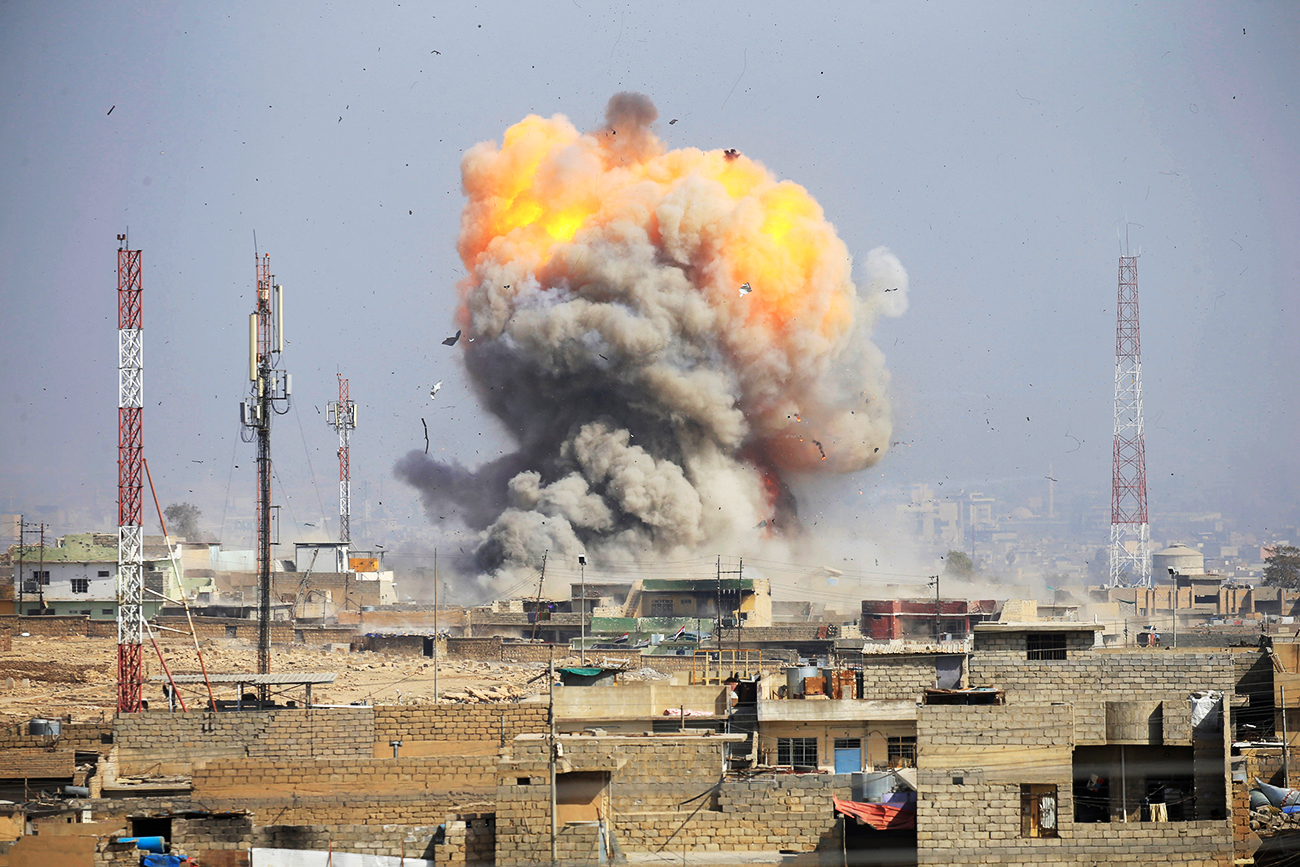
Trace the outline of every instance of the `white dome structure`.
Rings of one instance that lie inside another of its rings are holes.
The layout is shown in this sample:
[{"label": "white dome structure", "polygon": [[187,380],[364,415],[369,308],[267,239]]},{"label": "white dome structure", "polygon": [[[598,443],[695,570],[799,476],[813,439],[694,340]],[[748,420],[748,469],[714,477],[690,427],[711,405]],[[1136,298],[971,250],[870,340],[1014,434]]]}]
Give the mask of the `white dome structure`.
[{"label": "white dome structure", "polygon": [[1205,574],[1204,563],[1204,556],[1201,551],[1186,546],[1180,543],[1172,543],[1170,546],[1152,554],[1152,576],[1158,578],[1167,577],[1170,569],[1179,574],[1185,576]]}]

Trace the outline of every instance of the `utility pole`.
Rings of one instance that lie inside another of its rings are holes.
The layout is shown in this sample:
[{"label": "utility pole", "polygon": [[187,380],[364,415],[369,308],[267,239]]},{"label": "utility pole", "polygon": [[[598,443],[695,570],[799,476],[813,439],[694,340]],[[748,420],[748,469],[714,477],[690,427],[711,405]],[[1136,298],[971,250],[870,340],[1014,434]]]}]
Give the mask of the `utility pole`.
[{"label": "utility pole", "polygon": [[580,626],[581,630],[580,637],[580,665],[585,667],[586,606],[587,608],[585,585],[585,573],[586,559],[585,555],[579,555],[579,562],[581,573],[581,591]]},{"label": "utility pole", "polygon": [[439,696],[438,678],[439,668],[439,660],[438,643],[439,639],[438,618],[439,613],[438,596],[438,557],[437,550],[435,547],[434,556],[434,627],[435,633],[433,645],[433,675],[434,703],[438,704]]},{"label": "utility pole", "polygon": [[540,604],[544,585],[546,566],[549,551],[545,551],[540,572],[539,583],[535,605],[533,624],[532,639],[536,640],[540,619]]},{"label": "utility pole", "polygon": [[557,794],[555,714],[554,709],[554,657],[553,652],[548,662],[548,751],[550,806],[550,867],[558,867],[557,837]]},{"label": "utility pole", "polygon": [[1286,695],[1284,687],[1279,687],[1281,704],[1282,734],[1283,783],[1283,787],[1290,787],[1289,764],[1289,738],[1287,720],[1287,716]]},{"label": "utility pole", "polygon": [[736,602],[735,614],[736,652],[733,658],[733,674],[736,673],[734,667],[738,658],[741,645],[741,607],[743,596],[743,557],[738,559],[738,567],[736,571],[737,577]]},{"label": "utility pole", "polygon": [[24,600],[25,579],[23,574],[24,566],[25,534],[25,515],[20,515],[18,527],[18,580],[17,584],[18,604],[17,614],[24,615]]},{"label": "utility pole", "polygon": [[929,583],[933,585],[935,589],[935,641],[936,645],[940,643],[942,634],[941,623],[940,575],[932,575]]},{"label": "utility pole", "polygon": [[[241,405],[241,420],[246,430],[257,443],[257,548],[259,603],[258,654],[258,674],[270,674],[271,560],[271,481],[272,471],[271,448],[271,421],[273,414],[287,413],[291,387],[291,375],[277,368],[283,348],[283,295],[281,287],[270,272],[269,255],[256,258],[256,307],[249,320],[249,379],[251,384],[249,396]],[[259,705],[269,699],[269,684],[259,684]]]},{"label": "utility pole", "polygon": [[43,594],[43,587],[45,583],[44,557],[45,549],[45,536],[46,524],[42,522],[40,526],[39,556],[38,577],[37,585],[40,610],[43,615],[45,612],[45,604]]},{"label": "utility pole", "polygon": [[1174,584],[1173,590],[1172,605],[1173,623],[1172,646],[1177,647],[1178,614],[1179,574],[1169,566],[1169,572]]},{"label": "utility pole", "polygon": [[721,664],[722,634],[722,583],[721,558],[718,554],[716,569],[717,574],[716,581],[716,598],[715,602],[716,612],[715,641],[719,650],[719,668]]}]

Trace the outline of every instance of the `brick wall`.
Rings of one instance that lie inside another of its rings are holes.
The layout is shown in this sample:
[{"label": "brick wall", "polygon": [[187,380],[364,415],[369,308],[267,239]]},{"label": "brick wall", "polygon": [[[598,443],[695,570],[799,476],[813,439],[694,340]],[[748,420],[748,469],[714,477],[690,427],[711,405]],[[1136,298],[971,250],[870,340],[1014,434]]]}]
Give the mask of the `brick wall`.
[{"label": "brick wall", "polygon": [[103,741],[111,741],[113,729],[111,723],[63,722],[58,739],[42,735],[29,735],[27,721],[0,729],[0,751],[28,748],[43,748],[54,744],[63,749],[87,751],[100,751],[107,752],[109,748]]},{"label": "brick wall", "polygon": [[[1019,653],[1022,660],[1027,650],[1027,633],[1033,632],[1032,628],[1026,627],[1024,632],[974,632],[973,648],[977,653],[992,652]],[[1064,635],[1067,653],[1092,650],[1096,644],[1095,633],[1091,630],[1054,632],[1055,635]]]},{"label": "brick wall", "polygon": [[447,655],[452,658],[461,659],[484,660],[500,660],[502,640],[498,638],[468,638],[448,637],[446,641]]},{"label": "brick wall", "polygon": [[290,709],[261,712],[202,713],[178,714],[151,712],[118,715],[113,723],[119,775],[142,773],[186,774],[211,759],[248,757],[270,759],[338,757],[371,757],[374,738],[374,709],[369,707]]},{"label": "brick wall", "polygon": [[370,824],[301,824],[279,823],[267,826],[256,825],[251,815],[228,815],[172,820],[172,851],[185,853],[205,864],[219,860],[213,853],[245,851],[251,847],[344,852],[381,856],[434,859],[433,837],[437,830],[436,824],[421,826],[390,824],[381,826]]},{"label": "brick wall", "polygon": [[114,620],[97,621],[83,615],[36,616],[15,615],[0,615],[0,633],[16,635],[26,632],[33,636],[52,637],[70,637],[74,636],[97,637],[116,637],[118,631]]},{"label": "brick wall", "polygon": [[475,867],[490,867],[495,864],[495,826],[496,818],[494,813],[464,813],[450,816],[445,824],[445,833],[442,845],[435,848],[434,859],[437,864],[464,865]]},{"label": "brick wall", "polygon": [[315,646],[330,644],[348,644],[357,638],[357,630],[352,627],[304,627],[300,626],[295,629],[295,641],[300,633],[303,644]]},{"label": "brick wall", "polygon": [[[1093,864],[1172,863],[1203,865],[1232,863],[1232,828],[1227,820],[1080,823],[1074,821],[1072,737],[1075,725],[1070,704],[1043,704],[980,707],[930,706],[921,708],[918,715],[918,781],[922,796],[918,801],[917,828],[919,864],[1020,864],[1050,861]],[[1021,784],[1056,785],[1058,836],[1049,839],[1021,836]],[[1135,792],[1129,803],[1136,804],[1141,797]]]},{"label": "brick wall", "polygon": [[350,757],[271,760],[247,758],[212,759],[193,771],[193,798],[198,799],[290,796],[299,801],[313,796],[364,793],[376,799],[419,792],[455,793],[464,796],[489,796],[495,787],[497,756],[447,756],[379,759]]},{"label": "brick wall", "polygon": [[1130,702],[1163,701],[1165,742],[1186,741],[1190,738],[1190,709],[1187,698],[1191,691],[1220,690],[1230,695],[1234,691],[1236,677],[1232,653],[1186,653],[1170,651],[1132,652],[1070,651],[1066,660],[1027,660],[1025,651],[977,651],[969,660],[969,686],[1005,689],[1008,704],[1072,700],[1075,708],[1075,740],[1080,743],[1105,743],[1105,702],[1103,697]]},{"label": "brick wall", "polygon": [[422,657],[424,653],[425,636],[417,635],[374,634],[361,637],[359,641],[360,649],[372,652],[380,652],[388,654]]},{"label": "brick wall", "polygon": [[[256,642],[258,638],[258,621],[236,618],[209,617],[193,616],[194,631],[201,638],[217,638],[232,637]],[[294,642],[294,625],[288,621],[273,621],[270,625],[270,639],[272,644],[288,644]],[[172,618],[158,618],[156,622],[162,625],[185,632],[186,636],[163,632],[168,639],[189,641],[189,623],[186,617],[174,617]]]},{"label": "brick wall", "polygon": [[70,778],[75,774],[73,750],[49,750],[28,748],[6,750],[0,760],[0,778],[13,779],[40,778]]},{"label": "brick wall", "polygon": [[1058,786],[1059,837],[1051,838],[1021,837],[1020,784],[985,782],[980,772],[962,768],[963,785],[952,785],[952,771],[919,771],[918,778],[925,795],[917,804],[918,865],[998,864],[1011,865],[1050,863],[1102,865],[1169,864],[1222,867],[1233,862],[1232,826],[1226,821],[1091,823],[1073,823],[1073,802],[1069,785]]},{"label": "brick wall", "polygon": [[902,656],[863,655],[863,699],[876,700],[916,700],[925,689],[935,686],[937,671],[936,657],[932,655],[911,654]]},{"label": "brick wall", "polygon": [[374,707],[374,741],[378,750],[393,740],[403,740],[403,750],[409,750],[415,743],[436,741],[455,742],[488,742],[498,746],[503,739],[507,744],[520,734],[544,732],[548,728],[546,704],[538,703],[508,703],[473,705],[431,705]]},{"label": "brick wall", "polygon": [[[706,852],[786,850],[800,853],[831,847],[838,858],[837,824],[830,808],[831,796],[849,797],[849,778],[820,774],[786,774],[720,781],[723,740],[704,737],[659,735],[644,737],[561,737],[566,768],[604,770],[610,774],[603,814],[612,822],[612,834],[626,853],[655,853],[671,840],[671,851]],[[549,859],[549,792],[544,738],[514,740],[511,755],[501,765],[497,791],[497,863],[503,866],[543,863]],[[562,825],[558,840],[561,858],[576,863],[595,862],[598,844],[594,825]]]}]

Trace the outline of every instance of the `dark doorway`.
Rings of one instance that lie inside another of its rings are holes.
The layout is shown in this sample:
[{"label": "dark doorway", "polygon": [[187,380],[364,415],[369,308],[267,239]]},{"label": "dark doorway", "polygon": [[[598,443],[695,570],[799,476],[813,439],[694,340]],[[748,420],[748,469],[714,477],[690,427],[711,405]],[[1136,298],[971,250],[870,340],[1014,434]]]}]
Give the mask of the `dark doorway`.
[{"label": "dark doorway", "polygon": [[170,843],[172,831],[172,817],[149,817],[145,818],[131,818],[132,834],[137,837],[162,837]]}]

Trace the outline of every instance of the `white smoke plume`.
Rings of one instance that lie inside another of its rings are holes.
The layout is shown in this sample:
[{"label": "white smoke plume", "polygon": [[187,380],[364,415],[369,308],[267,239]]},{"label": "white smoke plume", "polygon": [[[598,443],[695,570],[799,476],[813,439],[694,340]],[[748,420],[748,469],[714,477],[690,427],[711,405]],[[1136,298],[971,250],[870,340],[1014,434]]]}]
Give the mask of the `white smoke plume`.
[{"label": "white smoke plume", "polygon": [[413,452],[398,461],[396,475],[418,489],[431,516],[451,504],[480,537],[472,568],[487,579],[515,579],[537,568],[545,551],[571,562],[583,553],[592,561],[689,557],[716,547],[801,532],[786,477],[792,473],[851,473],[876,463],[888,449],[891,427],[883,353],[869,339],[878,315],[899,315],[906,309],[907,275],[897,258],[883,247],[868,253],[861,290],[851,281],[852,259],[818,204],[797,183],[776,180],[760,163],[733,151],[665,150],[651,128],[658,112],[645,96],[623,92],[610,99],[604,128],[582,135],[562,116],[526,118],[505,132],[503,143],[483,142],[468,151],[461,164],[466,203],[458,249],[469,276],[460,284],[459,343],[480,401],[515,434],[518,451],[473,471]]}]

